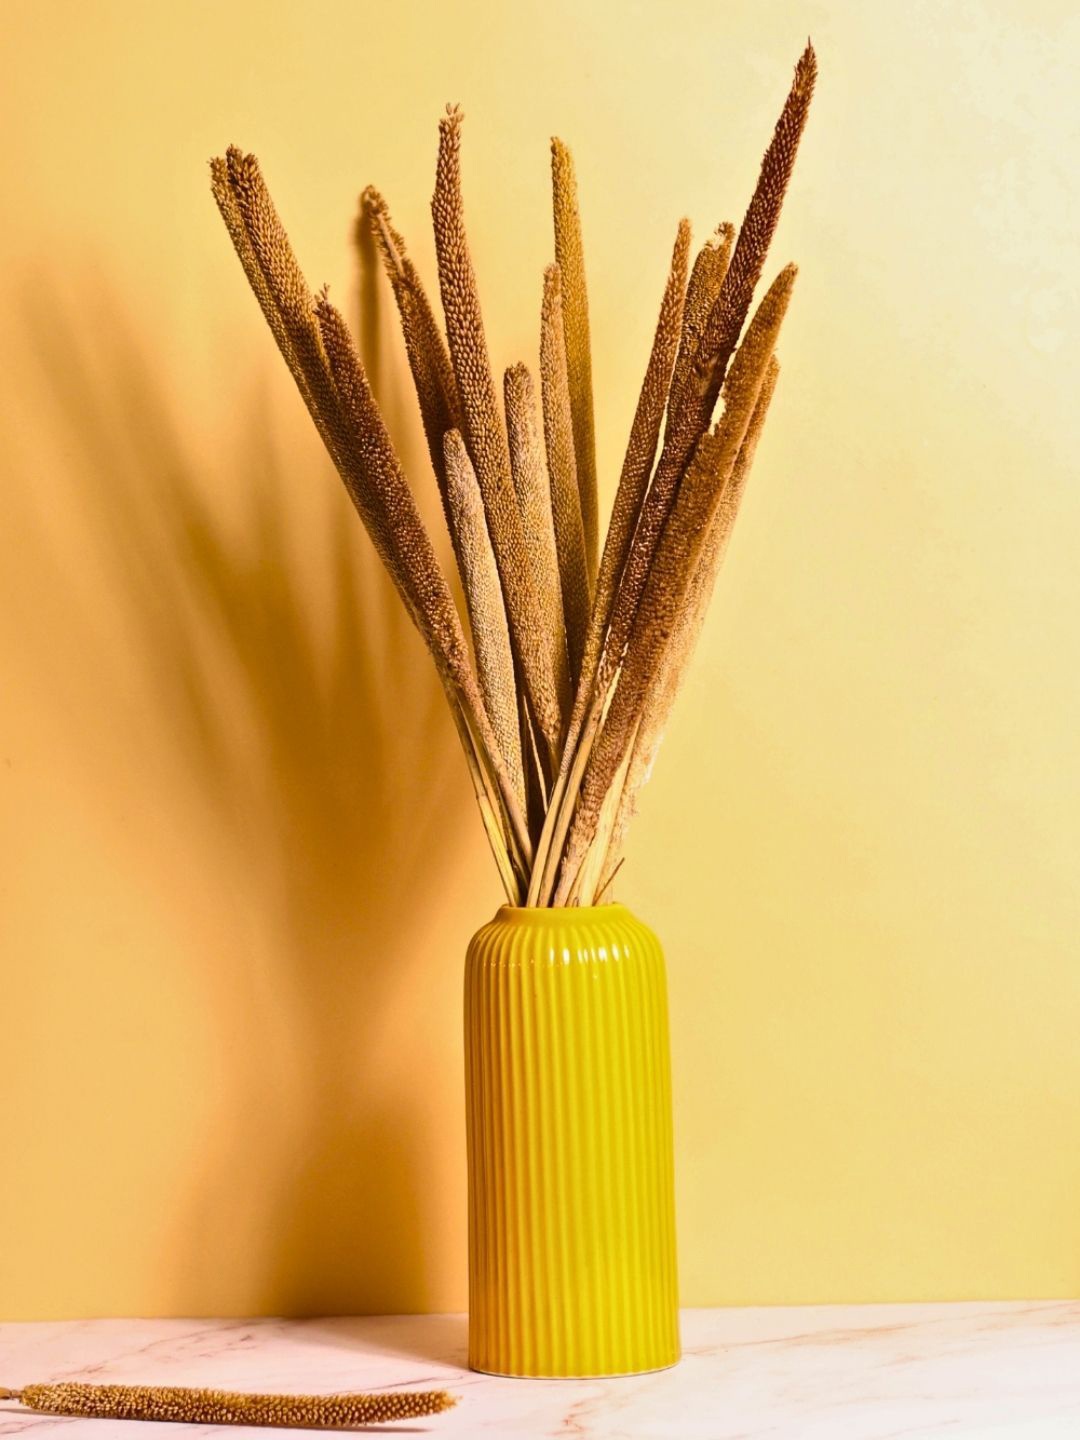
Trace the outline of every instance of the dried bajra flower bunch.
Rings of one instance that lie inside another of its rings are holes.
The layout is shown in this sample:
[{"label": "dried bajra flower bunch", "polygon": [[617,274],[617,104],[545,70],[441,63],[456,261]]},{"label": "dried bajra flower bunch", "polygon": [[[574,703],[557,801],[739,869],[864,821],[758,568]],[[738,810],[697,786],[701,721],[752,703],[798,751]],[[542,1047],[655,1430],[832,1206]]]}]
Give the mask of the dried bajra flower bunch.
[{"label": "dried bajra flower bunch", "polygon": [[591,904],[608,895],[639,788],[647,779],[723,559],[777,379],[776,344],[795,281],[794,265],[781,269],[751,314],[815,86],[816,58],[806,45],[741,225],[721,224],[691,261],[690,226],[679,223],[650,353],[604,542],[600,547],[589,319],[581,224],[572,156],[560,139],[552,142],[554,253],[540,290],[539,385],[520,361],[505,369],[501,400],[491,365],[464,219],[460,157],[463,114],[454,107],[442,118],[432,207],[443,327],[380,192],[368,187],[361,197],[361,226],[381,259],[393,292],[466,608],[460,614],[378,409],[350,329],[325,292],[311,293],[292,251],[255,158],[234,148],[211,162],[213,192],[255,295],[343,481],[435,664],[456,723],[488,835],[510,904]]}]

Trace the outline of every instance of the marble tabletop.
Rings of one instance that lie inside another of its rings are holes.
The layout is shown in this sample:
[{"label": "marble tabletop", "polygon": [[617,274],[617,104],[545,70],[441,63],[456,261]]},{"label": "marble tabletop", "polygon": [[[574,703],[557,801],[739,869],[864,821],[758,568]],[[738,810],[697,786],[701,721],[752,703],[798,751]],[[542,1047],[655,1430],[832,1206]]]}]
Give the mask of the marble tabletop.
[{"label": "marble tabletop", "polygon": [[[889,1440],[937,1436],[1013,1440],[1080,1440],[1080,1300],[693,1310],[682,1312],[683,1360],[670,1371],[613,1380],[533,1381],[489,1378],[466,1369],[466,1321],[457,1315],[281,1320],[107,1320],[0,1324],[0,1385],[11,1387],[48,1380],[165,1384],[286,1392],[327,1392],[401,1387],[447,1388],[460,1399],[455,1409],[430,1419],[369,1428],[366,1433],[444,1436],[573,1437],[597,1440]],[[260,1436],[300,1432],[65,1419],[35,1414],[0,1401],[0,1436],[62,1434],[66,1440],[179,1440],[186,1435]]]}]

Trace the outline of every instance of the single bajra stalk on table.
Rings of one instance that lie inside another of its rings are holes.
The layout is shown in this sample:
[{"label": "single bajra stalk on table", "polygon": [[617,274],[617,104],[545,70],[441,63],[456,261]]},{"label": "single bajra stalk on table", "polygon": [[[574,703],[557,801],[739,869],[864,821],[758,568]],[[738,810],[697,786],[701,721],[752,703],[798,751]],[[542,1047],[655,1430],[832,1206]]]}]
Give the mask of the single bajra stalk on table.
[{"label": "single bajra stalk on table", "polygon": [[458,1402],[448,1391],[387,1391],[370,1394],[288,1395],[250,1393],[191,1388],[64,1382],[53,1384],[32,1384],[19,1390],[0,1388],[0,1400],[13,1400],[38,1413],[77,1418],[169,1422],[208,1426],[244,1426],[343,1430],[432,1415],[446,1411]]},{"label": "single bajra stalk on table", "polygon": [[506,894],[512,904],[576,904],[608,898],[640,787],[649,774],[725,553],[775,386],[777,338],[793,287],[795,266],[782,268],[747,324],[789,183],[814,88],[818,64],[809,43],[801,57],[739,230],[724,221],[691,258],[690,222],[680,221],[603,547],[600,543],[596,430],[582,216],[572,154],[558,138],[550,144],[554,254],[543,275],[538,365],[541,421],[531,371],[519,361],[504,370],[501,401],[494,381],[465,222],[461,169],[462,111],[451,106],[441,121],[432,212],[442,321],[378,190],[362,192],[360,222],[393,290],[429,455],[465,603],[461,614],[379,411],[350,327],[324,290],[315,295],[302,275],[255,159],[234,148],[211,163],[213,191],[246,275],[312,418],[410,615],[428,646],[444,686]]}]

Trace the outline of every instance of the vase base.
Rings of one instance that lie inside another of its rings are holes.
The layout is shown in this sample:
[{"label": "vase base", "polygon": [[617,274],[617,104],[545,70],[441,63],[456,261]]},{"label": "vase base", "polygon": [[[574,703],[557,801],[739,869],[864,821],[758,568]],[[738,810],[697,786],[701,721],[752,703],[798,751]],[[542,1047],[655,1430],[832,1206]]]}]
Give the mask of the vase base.
[{"label": "vase base", "polygon": [[510,1378],[534,1380],[594,1380],[630,1378],[662,1372],[674,1368],[680,1363],[682,1357],[681,1352],[672,1359],[657,1365],[619,1371],[548,1373],[538,1373],[493,1369],[470,1361],[468,1367],[470,1371],[498,1378]]}]

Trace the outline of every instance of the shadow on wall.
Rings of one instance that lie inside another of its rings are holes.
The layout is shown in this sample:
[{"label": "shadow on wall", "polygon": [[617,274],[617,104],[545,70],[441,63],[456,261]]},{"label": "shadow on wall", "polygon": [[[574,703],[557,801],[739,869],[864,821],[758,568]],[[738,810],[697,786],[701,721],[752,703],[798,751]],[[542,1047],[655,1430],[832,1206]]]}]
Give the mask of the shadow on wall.
[{"label": "shadow on wall", "polygon": [[[245,902],[257,908],[256,943],[192,962],[215,978],[213,1026],[220,1050],[214,1134],[208,1138],[202,1187],[169,1247],[175,1266],[175,1313],[227,1313],[239,1292],[264,1313],[318,1314],[425,1308],[428,1302],[427,1250],[446,1221],[429,1162],[438,1113],[408,1081],[406,1000],[432,959],[417,942],[424,911],[409,896],[453,880],[454,826],[472,822],[463,763],[435,673],[330,466],[315,476],[288,473],[260,396],[237,425],[236,450],[206,462],[193,451],[154,378],[151,351],[133,332],[120,304],[94,300],[66,310],[35,285],[31,334],[73,458],[86,534],[121,613],[130,651],[123,662],[153,689],[153,726],[167,728],[166,748],[244,882]],[[62,564],[40,532],[44,585],[89,646],[100,643]],[[295,556],[297,526],[326,495],[323,540],[304,535],[307,569]],[[385,386],[388,368],[377,355],[380,319],[373,311],[362,340],[373,376]],[[63,680],[35,656],[51,704],[63,703]],[[88,744],[80,777],[109,803]],[[299,521],[292,498],[301,483],[313,492]],[[103,687],[116,660],[104,650],[100,657]],[[194,872],[188,887],[198,887],[199,854],[183,856]],[[313,603],[312,570],[322,599]]]}]

